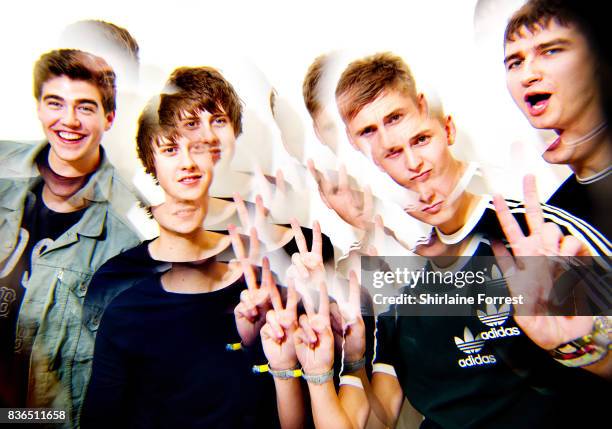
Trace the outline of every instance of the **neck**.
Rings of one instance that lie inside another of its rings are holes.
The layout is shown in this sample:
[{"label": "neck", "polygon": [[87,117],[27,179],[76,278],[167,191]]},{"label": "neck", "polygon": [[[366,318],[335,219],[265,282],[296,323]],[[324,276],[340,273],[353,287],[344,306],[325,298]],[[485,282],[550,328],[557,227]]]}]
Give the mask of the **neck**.
[{"label": "neck", "polygon": [[240,277],[241,271],[233,268],[225,264],[217,263],[213,260],[209,260],[199,264],[181,263],[174,263],[169,271],[162,275],[161,279],[163,288],[167,291],[186,294],[205,293],[220,289],[233,283]]},{"label": "neck", "polygon": [[453,217],[448,221],[438,226],[438,229],[443,233],[447,235],[453,234],[462,228],[467,222],[467,221],[474,210],[481,197],[464,191],[459,198],[457,203],[458,207]]},{"label": "neck", "polygon": [[[572,161],[569,165],[578,178],[587,178],[604,170],[612,164],[612,134],[606,126],[601,131],[588,140],[589,146],[592,150],[589,150],[584,156]],[[566,133],[563,133],[561,138],[567,141]]]},{"label": "neck", "polygon": [[53,149],[49,150],[48,163],[53,172],[61,176],[69,178],[83,176],[93,172],[97,169],[100,163],[101,156],[99,146],[97,149],[83,158],[73,161],[64,160],[59,158]]},{"label": "neck", "polygon": [[200,261],[208,259],[218,254],[229,246],[229,237],[211,232],[207,231],[203,228],[199,228],[188,234],[182,234],[168,230],[160,226],[160,236],[151,243],[149,248],[155,259],[173,262],[181,262]]}]

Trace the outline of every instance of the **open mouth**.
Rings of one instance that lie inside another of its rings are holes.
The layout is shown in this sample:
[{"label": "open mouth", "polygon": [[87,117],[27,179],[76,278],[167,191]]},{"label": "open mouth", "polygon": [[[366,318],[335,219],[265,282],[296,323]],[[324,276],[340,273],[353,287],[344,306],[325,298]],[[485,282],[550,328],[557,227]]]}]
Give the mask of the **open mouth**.
[{"label": "open mouth", "polygon": [[201,179],[201,175],[189,175],[191,176],[186,176],[180,179],[179,178],[179,183],[183,184],[188,185],[196,183]]},{"label": "open mouth", "polygon": [[56,135],[63,141],[70,143],[74,143],[79,142],[85,138],[87,136],[77,133],[76,133],[65,131],[56,131]]},{"label": "open mouth", "polygon": [[524,100],[526,103],[529,110],[530,114],[536,116],[544,112],[549,103],[550,97],[553,95],[550,93],[532,93],[525,95]]}]

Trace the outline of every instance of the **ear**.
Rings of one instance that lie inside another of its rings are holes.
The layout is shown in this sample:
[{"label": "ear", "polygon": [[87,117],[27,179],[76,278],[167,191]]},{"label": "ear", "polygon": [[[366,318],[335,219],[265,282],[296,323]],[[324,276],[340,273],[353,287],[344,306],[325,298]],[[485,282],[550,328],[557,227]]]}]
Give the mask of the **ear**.
[{"label": "ear", "polygon": [[448,115],[445,120],[445,121],[444,125],[447,136],[448,145],[450,146],[450,145],[454,144],[456,135],[456,130],[455,126],[454,121],[451,115]]},{"label": "ear", "polygon": [[105,131],[109,131],[112,126],[115,118],[115,113],[114,111],[105,114],[106,123],[104,129],[105,127]]}]

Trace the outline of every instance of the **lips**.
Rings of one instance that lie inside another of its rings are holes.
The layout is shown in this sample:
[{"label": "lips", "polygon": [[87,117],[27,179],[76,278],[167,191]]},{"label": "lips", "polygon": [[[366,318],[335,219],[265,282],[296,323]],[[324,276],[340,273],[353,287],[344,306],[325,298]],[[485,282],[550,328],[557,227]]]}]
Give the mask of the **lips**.
[{"label": "lips", "polygon": [[410,181],[419,182],[423,182],[427,180],[430,177],[431,169],[424,172],[414,176],[411,179],[410,177]]},{"label": "lips", "polygon": [[195,175],[191,175],[185,176],[179,179],[178,182],[185,185],[192,185],[198,183],[202,176],[198,174],[197,175],[193,174]]},{"label": "lips", "polygon": [[531,92],[524,95],[524,100],[527,106],[530,116],[538,116],[544,113],[546,109],[549,104],[552,94],[545,92]]},{"label": "lips", "polygon": [[60,140],[68,144],[76,143],[79,142],[85,138],[86,136],[82,134],[69,131],[55,131],[56,135],[58,136]]},{"label": "lips", "polygon": [[440,202],[433,204],[422,209],[422,211],[427,213],[430,214],[435,214],[439,212],[442,208],[443,201],[440,201]]}]

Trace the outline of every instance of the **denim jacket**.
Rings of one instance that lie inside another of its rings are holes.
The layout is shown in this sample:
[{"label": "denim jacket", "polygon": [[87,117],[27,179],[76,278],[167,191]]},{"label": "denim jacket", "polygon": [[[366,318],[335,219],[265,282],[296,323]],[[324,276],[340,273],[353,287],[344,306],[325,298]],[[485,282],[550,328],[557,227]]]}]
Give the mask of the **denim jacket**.
[{"label": "denim jacket", "polygon": [[[38,246],[33,255],[29,277],[22,282],[26,288],[17,321],[16,353],[29,358],[29,371],[27,405],[34,407],[51,407],[66,410],[68,418],[67,428],[78,426],[76,416],[86,390],[87,379],[72,370],[82,324],[83,304],[90,280],[98,268],[112,257],[138,244],[140,240],[125,216],[138,202],[132,191],[119,177],[101,148],[101,164],[85,185],[74,197],[87,199],[88,205],[81,219],[58,238],[44,246]],[[0,145],[0,262],[0,271],[10,271],[10,266],[19,258],[25,247],[21,226],[26,199],[31,197],[31,190],[42,180],[35,163],[36,156],[44,149],[47,143],[29,144],[2,141]]]}]

